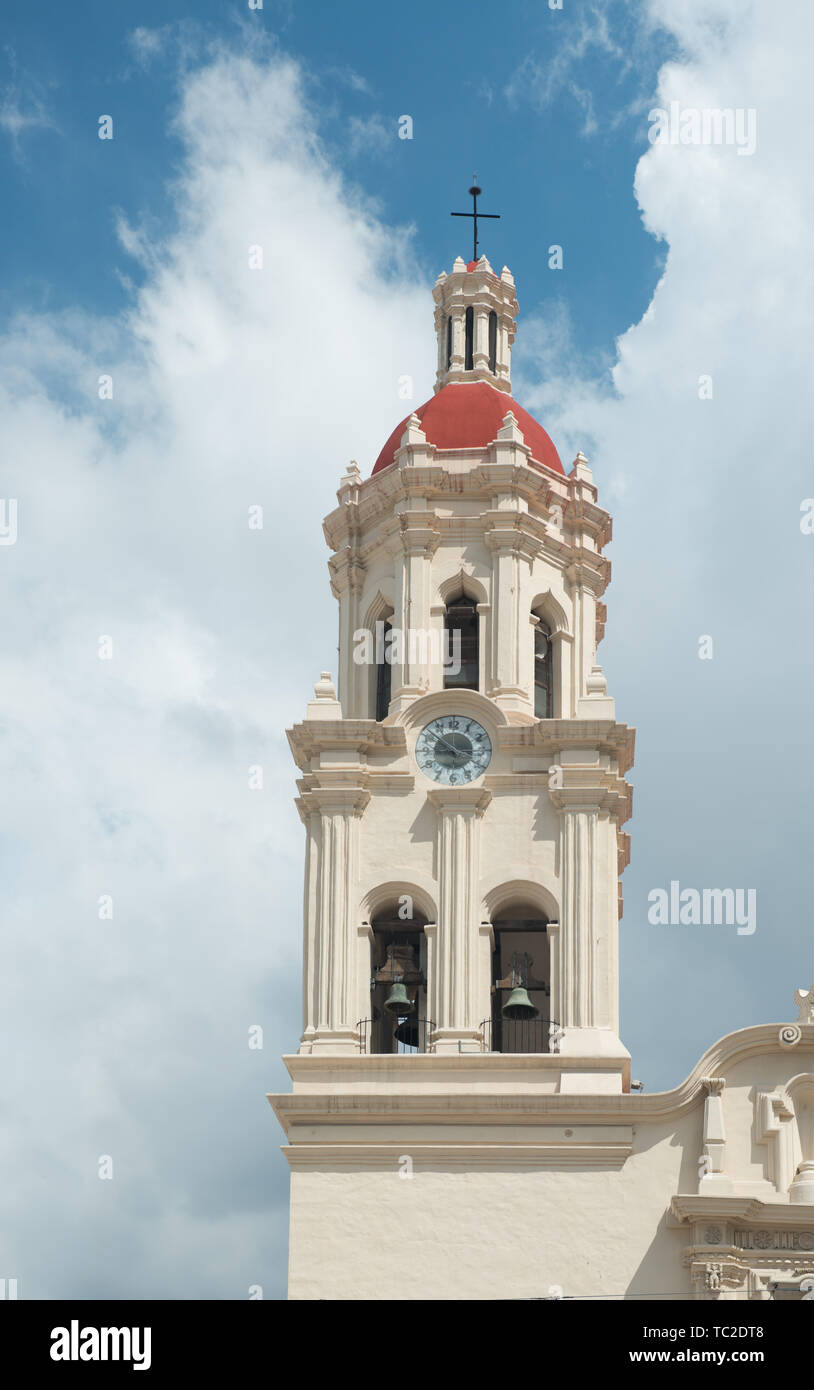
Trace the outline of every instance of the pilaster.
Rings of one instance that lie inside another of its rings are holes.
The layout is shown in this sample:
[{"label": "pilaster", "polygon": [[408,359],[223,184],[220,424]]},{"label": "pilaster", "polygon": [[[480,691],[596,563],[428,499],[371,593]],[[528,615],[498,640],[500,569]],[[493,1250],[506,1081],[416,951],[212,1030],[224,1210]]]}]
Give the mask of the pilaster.
[{"label": "pilaster", "polygon": [[308,855],[305,914],[305,967],[308,980],[304,997],[305,1016],[301,1052],[352,1053],[358,1051],[358,976],[357,931],[355,919],[359,821],[371,794],[362,787],[343,785],[317,786],[305,792],[301,799],[308,832]]},{"label": "pilaster", "polygon": [[425,510],[403,512],[400,517],[401,562],[398,566],[396,580],[396,622],[401,630],[401,649],[392,667],[391,715],[399,713],[416,698],[426,693],[430,689],[431,675],[429,634],[430,627],[431,561],[440,541],[440,535],[433,515]]},{"label": "pilaster", "polygon": [[439,918],[433,947],[435,1024],[434,1049],[436,1053],[457,1052],[479,1038],[478,1026],[484,1017],[479,983],[481,975],[482,941],[479,917],[479,823],[491,800],[491,793],[481,788],[451,787],[431,791],[428,796],[438,812],[438,844]]},{"label": "pilaster", "polygon": [[726,1176],[726,1135],[724,1117],[723,1094],[726,1082],[722,1077],[703,1077],[702,1082],[705,1093],[702,1150],[698,1189],[700,1194],[715,1192],[724,1194],[731,1193],[733,1189],[731,1180]]}]

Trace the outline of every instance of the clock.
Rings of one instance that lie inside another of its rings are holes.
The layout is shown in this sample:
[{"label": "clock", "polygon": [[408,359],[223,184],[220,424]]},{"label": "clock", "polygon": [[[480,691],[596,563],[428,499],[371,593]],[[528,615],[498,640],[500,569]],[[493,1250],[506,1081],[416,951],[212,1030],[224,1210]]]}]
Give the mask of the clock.
[{"label": "clock", "polygon": [[490,739],[484,728],[474,720],[462,715],[445,715],[431,721],[420,733],[416,746],[416,759],[421,770],[432,780],[445,785],[462,785],[472,781],[485,771],[491,759],[492,748]]}]

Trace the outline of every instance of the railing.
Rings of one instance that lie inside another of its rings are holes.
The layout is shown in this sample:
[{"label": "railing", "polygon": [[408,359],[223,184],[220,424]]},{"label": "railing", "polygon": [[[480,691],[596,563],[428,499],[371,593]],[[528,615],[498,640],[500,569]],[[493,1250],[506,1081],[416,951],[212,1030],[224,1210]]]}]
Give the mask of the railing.
[{"label": "railing", "polygon": [[435,1029],[435,1024],[429,1020],[407,1016],[400,1019],[383,1012],[378,1018],[361,1020],[357,1025],[360,1042],[360,1052],[366,1054],[389,1055],[414,1055],[431,1051],[428,1042]]},{"label": "railing", "polygon": [[[436,1025],[430,1020],[408,1016],[398,1019],[384,1012],[378,1017],[361,1020],[357,1024],[360,1053],[370,1055],[414,1055],[432,1052],[431,1041]],[[547,1054],[556,1050],[556,1041],[560,1031],[558,1025],[546,1017],[522,1019],[506,1019],[498,1012],[490,1019],[484,1020],[479,1026],[481,1037],[480,1050],[485,1053],[520,1054]]]},{"label": "railing", "polygon": [[485,1020],[480,1024],[483,1040],[482,1051],[510,1054],[548,1053],[552,1050],[550,1044],[550,1035],[552,1031],[552,1020],[546,1017],[537,1017],[525,1019],[507,1019],[498,1011],[489,1019]]}]

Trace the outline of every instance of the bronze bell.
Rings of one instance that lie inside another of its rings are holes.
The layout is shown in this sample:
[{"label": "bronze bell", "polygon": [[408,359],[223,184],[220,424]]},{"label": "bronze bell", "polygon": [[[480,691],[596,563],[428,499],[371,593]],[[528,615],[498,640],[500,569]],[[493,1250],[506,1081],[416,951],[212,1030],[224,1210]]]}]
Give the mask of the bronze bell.
[{"label": "bronze bell", "polygon": [[532,1002],[525,986],[515,986],[502,1009],[502,1016],[509,1020],[517,1021],[528,1020],[539,1016],[539,1010]]},{"label": "bronze bell", "polygon": [[405,986],[402,982],[398,981],[393,983],[390,993],[384,1003],[384,1009],[389,1013],[398,1017],[404,1016],[414,1011],[415,1005],[410,999]]},{"label": "bronze bell", "polygon": [[394,1031],[394,1035],[398,1042],[408,1047],[415,1048],[419,1047],[419,1024],[416,1016],[409,1016],[399,1022]]}]

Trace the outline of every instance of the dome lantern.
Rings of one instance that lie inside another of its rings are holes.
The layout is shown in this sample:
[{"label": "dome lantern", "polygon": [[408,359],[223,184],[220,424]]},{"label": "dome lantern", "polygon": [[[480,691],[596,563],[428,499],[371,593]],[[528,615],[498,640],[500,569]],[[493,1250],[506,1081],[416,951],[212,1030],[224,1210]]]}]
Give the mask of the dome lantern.
[{"label": "dome lantern", "polygon": [[460,256],[454,262],[451,273],[441,272],[433,290],[438,357],[435,393],[440,392],[447,384],[484,381],[507,394],[511,393],[510,362],[518,308],[513,276],[506,266],[498,277],[485,255],[466,264]]}]

